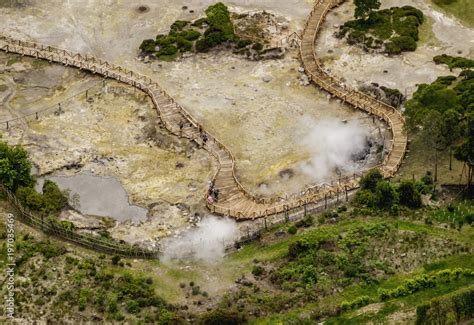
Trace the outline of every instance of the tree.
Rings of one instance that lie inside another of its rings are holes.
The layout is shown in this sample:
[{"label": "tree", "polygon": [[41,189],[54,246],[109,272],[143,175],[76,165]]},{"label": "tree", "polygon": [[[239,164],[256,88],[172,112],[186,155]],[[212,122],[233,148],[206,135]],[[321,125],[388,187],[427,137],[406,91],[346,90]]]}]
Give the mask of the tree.
[{"label": "tree", "polygon": [[389,209],[395,204],[398,202],[398,194],[396,190],[392,184],[390,182],[386,181],[380,181],[377,185],[375,194],[377,205],[377,206],[382,209]]},{"label": "tree", "polygon": [[463,162],[467,165],[468,170],[467,177],[467,184],[469,191],[472,183],[474,166],[474,112],[467,113],[467,126],[468,124],[467,133],[467,137],[462,143],[455,147],[454,154],[455,158]]},{"label": "tree", "polygon": [[355,6],[356,6],[354,15],[356,19],[360,18],[364,19],[368,17],[372,11],[372,10],[379,9],[381,5],[380,1],[378,0],[354,0],[354,2]]},{"label": "tree", "polygon": [[10,146],[4,142],[0,142],[0,182],[9,189],[15,192],[20,187],[30,187],[34,185],[35,181],[33,176],[31,176],[31,168],[32,166],[28,159],[28,155],[26,151],[19,146]]},{"label": "tree", "polygon": [[398,188],[398,192],[400,204],[404,205],[411,208],[419,208],[421,205],[421,195],[417,189],[416,186],[415,182],[411,181],[403,181]]},{"label": "tree", "polygon": [[383,179],[383,175],[381,173],[379,169],[372,169],[363,177],[362,178],[360,182],[361,188],[363,190],[369,190],[373,192],[375,192],[377,184]]},{"label": "tree", "polygon": [[438,158],[439,152],[443,151],[447,147],[446,130],[446,126],[445,121],[443,118],[443,114],[437,111],[433,110],[428,112],[428,113],[424,120],[423,127],[421,134],[421,138],[422,140],[430,150],[433,154],[434,166],[435,171],[434,174],[434,181],[437,182]]}]

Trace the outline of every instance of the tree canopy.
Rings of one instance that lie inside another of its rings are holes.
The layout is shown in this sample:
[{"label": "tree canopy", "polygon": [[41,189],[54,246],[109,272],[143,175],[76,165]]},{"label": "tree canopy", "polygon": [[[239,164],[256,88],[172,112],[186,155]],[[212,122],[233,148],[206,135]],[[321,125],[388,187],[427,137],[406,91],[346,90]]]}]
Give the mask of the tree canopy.
[{"label": "tree canopy", "polygon": [[0,142],[0,181],[9,189],[13,191],[22,186],[25,187],[29,187],[34,185],[35,181],[31,173],[32,166],[28,159],[28,155],[26,151],[19,146],[10,146],[4,142]]},{"label": "tree canopy", "polygon": [[367,18],[372,11],[380,8],[381,4],[379,0],[354,0],[354,3],[356,7],[355,9],[355,13],[354,14],[355,18]]}]

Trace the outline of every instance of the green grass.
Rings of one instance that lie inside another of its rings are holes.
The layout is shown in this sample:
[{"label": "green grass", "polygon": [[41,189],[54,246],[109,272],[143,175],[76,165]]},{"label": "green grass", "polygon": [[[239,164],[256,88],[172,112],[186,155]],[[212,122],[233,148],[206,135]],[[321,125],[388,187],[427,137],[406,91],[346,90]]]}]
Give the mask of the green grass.
[{"label": "green grass", "polygon": [[[431,171],[433,176],[435,168],[433,153],[426,149],[426,145],[422,141],[418,135],[415,135],[412,140],[409,146],[410,151],[403,162],[399,172],[394,178],[395,181],[414,177],[415,179],[419,179],[425,175],[427,171]],[[449,171],[450,153],[448,149],[443,152],[439,153],[438,160],[438,184],[459,184],[461,180],[464,185],[466,182],[466,172],[464,172],[462,180],[460,176],[463,169],[463,163],[452,157],[452,169]]]},{"label": "green grass", "polygon": [[437,39],[435,34],[433,31],[433,26],[434,20],[430,17],[425,15],[423,23],[420,25],[419,30],[419,45],[425,45],[433,47],[441,45],[441,42]]},{"label": "green grass", "polygon": [[443,11],[448,13],[456,17],[464,24],[469,27],[474,27],[474,6],[471,0],[456,0],[449,4],[445,4],[441,1],[432,0],[435,6],[442,9]]}]

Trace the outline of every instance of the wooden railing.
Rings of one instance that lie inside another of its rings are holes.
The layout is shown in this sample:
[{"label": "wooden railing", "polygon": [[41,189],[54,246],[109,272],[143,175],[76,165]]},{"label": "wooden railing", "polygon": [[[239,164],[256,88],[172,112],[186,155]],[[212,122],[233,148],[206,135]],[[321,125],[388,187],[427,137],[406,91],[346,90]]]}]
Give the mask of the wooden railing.
[{"label": "wooden railing", "polygon": [[[246,187],[241,184],[236,175],[236,159],[230,150],[208,132],[192,116],[184,107],[180,105],[149,77],[97,58],[31,42],[18,40],[0,35],[0,49],[7,52],[11,52],[72,66],[105,76],[126,83],[143,91],[149,95],[166,129],[171,133],[177,136],[184,136],[197,143],[210,153],[217,161],[217,168],[212,180],[218,179],[222,169],[222,161],[231,160],[232,179],[235,186],[246,198],[258,206],[253,210],[245,214],[221,203],[206,204],[213,213],[233,217],[239,220],[246,219],[253,219],[279,213],[288,213],[312,202],[337,196],[341,193],[358,188],[361,174],[341,178],[334,184],[326,184],[315,186],[288,197],[280,197],[262,198],[252,194]],[[401,114],[394,108],[374,98],[349,87],[340,80],[328,74],[321,65],[317,57],[315,45],[321,26],[328,11],[343,1],[320,0],[316,4],[310,14],[301,37],[300,48],[300,55],[306,72],[312,81],[332,95],[339,98],[357,108],[381,118],[391,127],[393,135],[393,141],[380,168],[385,177],[392,177],[399,168],[406,150],[407,139],[405,134],[399,131],[405,123]],[[203,130],[208,136],[209,140],[206,144],[196,138],[188,137],[179,133],[175,125],[166,121],[163,109],[158,103],[157,96],[164,96],[195,129]],[[226,157],[222,157],[218,151],[223,151]],[[315,22],[317,23],[311,30],[309,26]],[[311,69],[312,63],[317,68]],[[394,157],[393,152],[398,152]],[[307,55],[308,50],[311,54]]]},{"label": "wooden railing", "polygon": [[68,229],[46,217],[41,217],[30,211],[23,206],[12,192],[2,184],[0,184],[0,192],[4,193],[7,200],[16,211],[14,214],[15,218],[36,229],[66,241],[79,245],[92,250],[104,253],[134,258],[143,258],[147,259],[158,258],[159,254],[159,250],[152,250],[144,249],[140,247],[127,244],[122,244],[112,240],[104,239],[98,236],[80,233],[72,229]]}]

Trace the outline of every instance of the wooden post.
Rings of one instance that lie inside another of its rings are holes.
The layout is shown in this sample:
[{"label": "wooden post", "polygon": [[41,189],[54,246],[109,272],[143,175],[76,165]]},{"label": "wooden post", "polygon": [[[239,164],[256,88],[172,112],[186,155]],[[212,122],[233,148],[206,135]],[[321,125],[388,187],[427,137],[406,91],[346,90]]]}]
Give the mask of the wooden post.
[{"label": "wooden post", "polygon": [[9,121],[6,121],[6,128],[8,131],[9,127]]},{"label": "wooden post", "polygon": [[38,112],[36,112],[35,115],[35,119],[38,120],[39,119]]},{"label": "wooden post", "polygon": [[327,209],[327,195],[326,193],[324,197],[325,203],[325,209]]},{"label": "wooden post", "polygon": [[304,206],[304,215],[306,218],[307,212],[307,201],[305,201]]},{"label": "wooden post", "polygon": [[348,189],[346,185],[345,187],[346,201],[347,203],[349,199],[348,196]]}]

